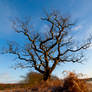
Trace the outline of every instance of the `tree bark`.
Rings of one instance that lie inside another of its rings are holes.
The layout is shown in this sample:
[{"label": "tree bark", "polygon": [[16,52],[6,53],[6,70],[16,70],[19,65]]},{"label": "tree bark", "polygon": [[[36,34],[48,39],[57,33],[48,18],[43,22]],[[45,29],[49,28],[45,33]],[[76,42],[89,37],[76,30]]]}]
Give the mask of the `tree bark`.
[{"label": "tree bark", "polygon": [[49,79],[50,79],[51,75],[52,74],[48,71],[46,72],[45,72],[43,76],[43,80],[46,81]]}]

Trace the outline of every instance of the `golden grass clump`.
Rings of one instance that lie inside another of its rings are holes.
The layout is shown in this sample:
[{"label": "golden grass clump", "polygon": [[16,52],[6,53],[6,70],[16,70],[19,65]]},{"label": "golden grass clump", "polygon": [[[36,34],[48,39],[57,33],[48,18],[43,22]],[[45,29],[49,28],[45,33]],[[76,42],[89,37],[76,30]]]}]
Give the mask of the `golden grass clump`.
[{"label": "golden grass clump", "polygon": [[80,79],[78,79],[78,77],[75,73],[71,72],[69,74],[64,80],[63,88],[64,92],[89,92],[87,86],[86,82],[84,80]]}]

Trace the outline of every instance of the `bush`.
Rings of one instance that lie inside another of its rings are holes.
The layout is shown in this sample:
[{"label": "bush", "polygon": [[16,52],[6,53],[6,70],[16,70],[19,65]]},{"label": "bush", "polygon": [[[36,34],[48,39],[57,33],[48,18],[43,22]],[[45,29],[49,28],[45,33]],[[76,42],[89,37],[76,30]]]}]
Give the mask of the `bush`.
[{"label": "bush", "polygon": [[[43,82],[43,75],[39,73],[35,72],[30,72],[25,76],[22,77],[25,78],[21,81],[20,82],[20,83],[24,83],[25,85],[25,83],[30,85],[31,86],[35,86]],[[51,84],[51,81],[57,80],[59,79],[55,76],[51,76],[51,77],[49,80]]]},{"label": "bush", "polygon": [[79,79],[78,78],[76,74],[71,72],[69,74],[64,80],[63,88],[64,92],[89,92],[87,86],[86,81]]},{"label": "bush", "polygon": [[25,84],[30,84],[28,85],[32,86],[36,85],[40,83],[42,79],[42,75],[39,73],[34,72],[30,72],[25,76],[22,77],[25,78],[21,81],[19,82]]}]

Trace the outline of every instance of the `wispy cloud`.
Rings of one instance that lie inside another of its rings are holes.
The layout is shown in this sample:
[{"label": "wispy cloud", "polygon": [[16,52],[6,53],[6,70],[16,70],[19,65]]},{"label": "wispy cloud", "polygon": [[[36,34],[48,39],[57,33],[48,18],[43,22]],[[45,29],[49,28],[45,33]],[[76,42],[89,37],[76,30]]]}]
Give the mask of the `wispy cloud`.
[{"label": "wispy cloud", "polygon": [[42,28],[41,26],[40,32],[42,33],[45,33],[49,31],[50,27],[48,25],[44,24]]},{"label": "wispy cloud", "polygon": [[81,29],[82,27],[82,25],[79,25],[71,29],[74,30],[76,30],[74,31]]},{"label": "wispy cloud", "polygon": [[5,3],[5,0],[0,0],[0,36],[1,38],[4,34],[4,36],[7,35],[11,35],[13,32],[11,27],[11,23],[9,19],[12,17],[15,17],[13,16],[17,15],[17,12],[15,8],[13,6],[12,9],[9,3],[9,2],[6,1]]},{"label": "wispy cloud", "polygon": [[6,73],[1,73],[0,76],[0,83],[6,83],[11,80],[11,77],[9,73],[5,72]]},{"label": "wispy cloud", "polygon": [[6,72],[2,73],[0,73],[0,83],[14,83],[18,81],[15,80],[14,79],[10,73]]}]

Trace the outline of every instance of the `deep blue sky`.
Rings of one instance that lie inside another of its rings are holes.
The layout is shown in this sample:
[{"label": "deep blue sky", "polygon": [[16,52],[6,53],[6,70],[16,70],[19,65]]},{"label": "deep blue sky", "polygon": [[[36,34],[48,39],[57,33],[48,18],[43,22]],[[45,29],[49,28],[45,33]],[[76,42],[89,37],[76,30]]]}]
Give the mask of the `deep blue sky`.
[{"label": "deep blue sky", "polygon": [[[80,39],[84,37],[87,38],[89,33],[92,33],[92,0],[0,0],[0,48],[5,45],[6,45],[7,40],[14,40],[21,39],[21,36],[17,35],[16,34],[13,30],[11,26],[11,24],[10,20],[15,17],[17,17],[22,18],[26,16],[30,16],[32,17],[32,21],[33,25],[36,29],[41,30],[45,28],[46,26],[47,25],[43,25],[41,28],[40,17],[42,17],[44,14],[44,9],[48,11],[55,10],[53,9],[59,10],[62,14],[71,16],[71,19],[78,22],[74,29],[76,32],[76,38]],[[0,55],[0,82],[5,82],[3,83],[11,82],[15,82],[21,79],[20,77],[21,75],[25,75],[28,71],[29,70],[23,70],[19,69],[15,70],[10,67],[15,63],[15,56],[5,55]],[[75,63],[75,64],[70,63],[62,64],[58,67],[57,67],[53,73],[53,74],[59,76],[57,77],[61,77],[63,75],[61,74],[63,70],[72,71],[76,71],[77,73],[81,72],[85,74],[87,74],[87,76],[92,77],[92,61],[92,48],[91,48],[86,52],[87,54],[87,62],[86,62],[83,64],[79,64]]]}]

